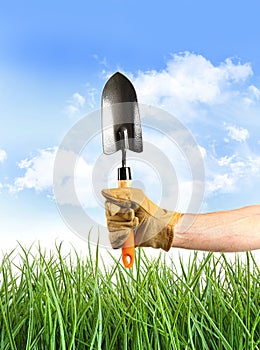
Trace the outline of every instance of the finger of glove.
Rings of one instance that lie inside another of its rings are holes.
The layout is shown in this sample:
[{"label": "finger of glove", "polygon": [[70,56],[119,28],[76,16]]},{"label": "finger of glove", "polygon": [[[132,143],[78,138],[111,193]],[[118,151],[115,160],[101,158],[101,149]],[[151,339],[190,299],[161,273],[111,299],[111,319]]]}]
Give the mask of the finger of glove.
[{"label": "finger of glove", "polygon": [[135,228],[139,223],[139,219],[136,217],[134,217],[129,220],[128,221],[129,217],[121,216],[115,215],[117,216],[108,216],[107,219],[107,225],[109,230],[113,231],[131,228]]},{"label": "finger of glove", "polygon": [[142,190],[137,188],[115,188],[111,189],[106,189],[102,190],[103,196],[109,201],[119,206],[124,207],[131,207],[136,211],[140,209],[146,211],[150,215],[158,217],[164,214],[164,210],[162,209],[149,199],[146,196]]},{"label": "finger of glove", "polygon": [[130,234],[132,230],[130,229],[124,229],[122,230],[109,230],[109,237],[110,243],[113,249],[115,249],[122,248],[122,247]]},{"label": "finger of glove", "polygon": [[131,218],[131,220],[127,221],[125,216],[121,216],[115,215],[117,216],[111,216],[107,217],[107,224],[109,232],[109,238],[112,248],[116,249],[117,248],[121,248],[127,239],[131,231],[135,229],[138,226],[139,222],[138,218],[136,217]]},{"label": "finger of glove", "polygon": [[130,208],[122,207],[114,203],[107,200],[105,203],[105,209],[106,215],[107,217],[114,216],[122,217],[124,219],[128,221],[133,219],[134,215],[135,217],[134,210]]},{"label": "finger of glove", "polygon": [[144,193],[141,189],[133,188],[114,188],[110,189],[103,189],[102,191],[102,195],[108,200],[122,207],[131,207],[135,209],[142,205],[146,200],[147,199]]},{"label": "finger of glove", "polygon": [[130,189],[128,188],[115,188],[111,189],[105,189],[101,191],[102,194],[106,199],[108,201],[115,204],[116,205],[122,207],[130,208],[131,206],[130,193]]}]

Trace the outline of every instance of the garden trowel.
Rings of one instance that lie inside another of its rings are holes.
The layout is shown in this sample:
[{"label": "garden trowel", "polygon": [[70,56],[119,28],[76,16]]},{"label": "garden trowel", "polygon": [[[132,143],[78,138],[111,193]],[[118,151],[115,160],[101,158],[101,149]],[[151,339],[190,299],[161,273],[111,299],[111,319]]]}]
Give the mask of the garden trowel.
[{"label": "garden trowel", "polygon": [[[126,149],[140,153],[143,149],[141,124],[136,93],[132,83],[124,75],[117,71],[106,83],[102,93],[102,122],[103,150],[104,154],[111,154],[120,150],[122,153],[122,166],[118,170],[118,187],[130,187],[132,179],[130,167],[126,167]],[[132,267],[134,262],[134,231],[131,232],[122,248],[122,257],[125,267]]]}]

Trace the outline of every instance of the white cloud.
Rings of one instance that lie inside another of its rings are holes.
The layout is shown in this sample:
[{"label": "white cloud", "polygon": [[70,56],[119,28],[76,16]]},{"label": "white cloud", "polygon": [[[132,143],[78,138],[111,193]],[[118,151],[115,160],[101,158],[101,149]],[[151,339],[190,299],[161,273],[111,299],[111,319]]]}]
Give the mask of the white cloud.
[{"label": "white cloud", "polygon": [[67,101],[66,111],[69,115],[74,116],[78,114],[83,112],[86,107],[91,110],[95,108],[99,107],[97,103],[98,90],[88,84],[86,84],[86,92],[84,96],[78,92],[74,93],[71,98]]},{"label": "white cloud", "polygon": [[[260,99],[260,91],[251,81],[253,71],[250,63],[242,63],[229,58],[218,64],[212,62],[201,55],[186,52],[182,54],[174,54],[162,70],[140,71],[136,75],[127,74],[131,79],[136,89],[139,102],[160,107],[176,115],[178,119],[188,124],[191,129],[201,142],[200,150],[206,166],[206,192],[208,196],[213,194],[234,192],[249,184],[258,182],[260,171],[259,156],[252,153],[248,140],[250,136],[250,144],[254,142],[255,136],[254,124],[258,125],[258,117],[259,113],[255,107],[259,106],[255,102]],[[250,127],[246,122],[250,120]]]},{"label": "white cloud", "polygon": [[7,158],[7,154],[5,150],[1,149],[0,150],[0,163],[3,163]]},{"label": "white cloud", "polygon": [[[94,199],[92,192],[92,173],[93,165],[89,165],[83,158],[71,151],[59,150],[59,151],[63,160],[62,168],[57,171],[55,181],[56,190],[60,194],[58,200],[61,205],[65,204],[78,205],[80,201],[84,205],[90,207],[96,206],[96,202]],[[38,155],[29,159],[22,160],[18,165],[19,168],[24,170],[25,172],[23,176],[16,178],[13,184],[8,186],[11,193],[15,193],[20,192],[26,189],[32,189],[38,192],[53,192],[53,175],[55,158],[58,150],[56,146],[51,148],[43,149],[39,150]],[[76,163],[75,169],[71,169],[70,165]],[[75,185],[76,197],[72,192]]]},{"label": "white cloud", "polygon": [[230,156],[223,156],[225,157],[220,157],[222,158],[218,159],[217,160],[218,165],[222,167],[223,166],[229,165],[232,161],[232,160],[234,157],[235,156],[228,157]]},{"label": "white cloud", "polygon": [[199,145],[198,146],[198,147],[200,151],[202,158],[205,159],[207,155],[207,150],[203,147]]},{"label": "white cloud", "polygon": [[255,86],[254,85],[250,85],[248,89],[252,94],[255,99],[258,100],[260,99],[260,89],[259,89]]},{"label": "white cloud", "polygon": [[71,115],[77,114],[79,111],[78,107],[77,107],[73,105],[68,105],[66,109],[68,114]]},{"label": "white cloud", "polygon": [[96,88],[92,87],[88,84],[87,83],[87,87],[86,102],[87,106],[92,109],[97,108],[97,102],[98,90]]},{"label": "white cloud", "polygon": [[228,131],[228,135],[231,139],[236,141],[239,142],[245,142],[249,137],[249,132],[246,128],[234,126],[235,125],[225,125],[225,129]]},{"label": "white cloud", "polygon": [[55,156],[57,149],[56,147],[39,150],[39,155],[38,155],[30,159],[24,159],[18,164],[18,168],[26,170],[24,176],[16,178],[13,185],[9,186],[11,192],[19,192],[25,189],[34,189],[39,192],[46,190],[52,187],[53,168]]},{"label": "white cloud", "polygon": [[244,184],[252,183],[260,178],[260,156],[252,154],[246,155],[241,155],[239,156],[234,154],[231,156],[225,156],[218,158],[214,158],[211,154],[211,162],[208,158],[205,163],[207,168],[207,172],[206,191],[207,196],[218,193],[229,193],[238,191],[242,188],[248,186]]},{"label": "white cloud", "polygon": [[166,68],[160,71],[155,70],[144,72],[140,72],[133,79],[134,84],[138,92],[139,102],[155,105],[164,106],[176,106],[177,102],[188,103],[219,104],[232,93],[236,92],[234,84],[243,82],[253,74],[252,69],[249,63],[242,64],[238,63],[234,63],[231,59],[227,59],[219,65],[215,65],[201,55],[186,52],[183,54],[175,54],[167,63]]},{"label": "white cloud", "polygon": [[243,100],[245,106],[250,107],[252,105],[253,105],[254,102],[252,98],[246,97],[244,97]]},{"label": "white cloud", "polygon": [[228,173],[224,173],[226,174],[216,174],[213,178],[212,180],[207,181],[206,190],[206,194],[209,195],[216,192],[227,193],[232,192],[234,189],[235,181],[234,177],[230,174]]},{"label": "white cloud", "polygon": [[93,57],[97,62],[99,64],[105,67],[109,66],[108,65],[107,59],[106,57],[100,58],[101,57],[97,54],[94,54]]},{"label": "white cloud", "polygon": [[74,93],[72,97],[72,101],[75,105],[79,107],[83,107],[85,103],[85,99],[82,95],[77,92],[75,93]]},{"label": "white cloud", "polygon": [[73,115],[78,113],[84,107],[85,103],[86,100],[84,96],[77,92],[72,95],[72,97],[68,100],[68,104],[66,108],[68,114]]}]

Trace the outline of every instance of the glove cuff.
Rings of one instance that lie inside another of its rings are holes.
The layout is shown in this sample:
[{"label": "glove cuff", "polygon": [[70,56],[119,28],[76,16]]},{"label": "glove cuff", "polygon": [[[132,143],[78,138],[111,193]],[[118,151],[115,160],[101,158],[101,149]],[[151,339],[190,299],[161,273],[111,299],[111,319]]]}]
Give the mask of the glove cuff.
[{"label": "glove cuff", "polygon": [[143,242],[138,246],[142,247],[145,247],[160,248],[168,252],[172,246],[174,237],[174,228],[177,223],[183,214],[178,212],[173,212],[167,211],[167,212],[166,216],[170,216],[170,220],[168,219],[169,220],[167,225],[158,233],[147,241]]},{"label": "glove cuff", "polygon": [[167,226],[166,228],[167,234],[167,238],[165,242],[166,244],[161,248],[168,252],[172,246],[173,245],[174,235],[174,228],[176,224],[177,224],[179,220],[183,215],[182,213],[178,212],[173,212],[172,218],[170,222]]}]

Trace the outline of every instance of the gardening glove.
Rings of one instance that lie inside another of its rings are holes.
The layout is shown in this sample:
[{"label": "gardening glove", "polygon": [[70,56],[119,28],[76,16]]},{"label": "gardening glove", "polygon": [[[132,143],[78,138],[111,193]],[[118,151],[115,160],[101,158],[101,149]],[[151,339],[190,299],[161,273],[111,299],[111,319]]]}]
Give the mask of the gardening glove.
[{"label": "gardening glove", "polygon": [[109,230],[109,237],[112,248],[122,248],[131,231],[134,230],[135,234],[135,246],[146,247],[160,248],[167,251],[171,248],[174,236],[174,227],[182,215],[181,213],[167,210],[159,207],[147,197],[141,189],[133,188],[115,188],[111,189],[106,189],[102,190],[102,194],[106,198],[105,207],[108,230]]}]

